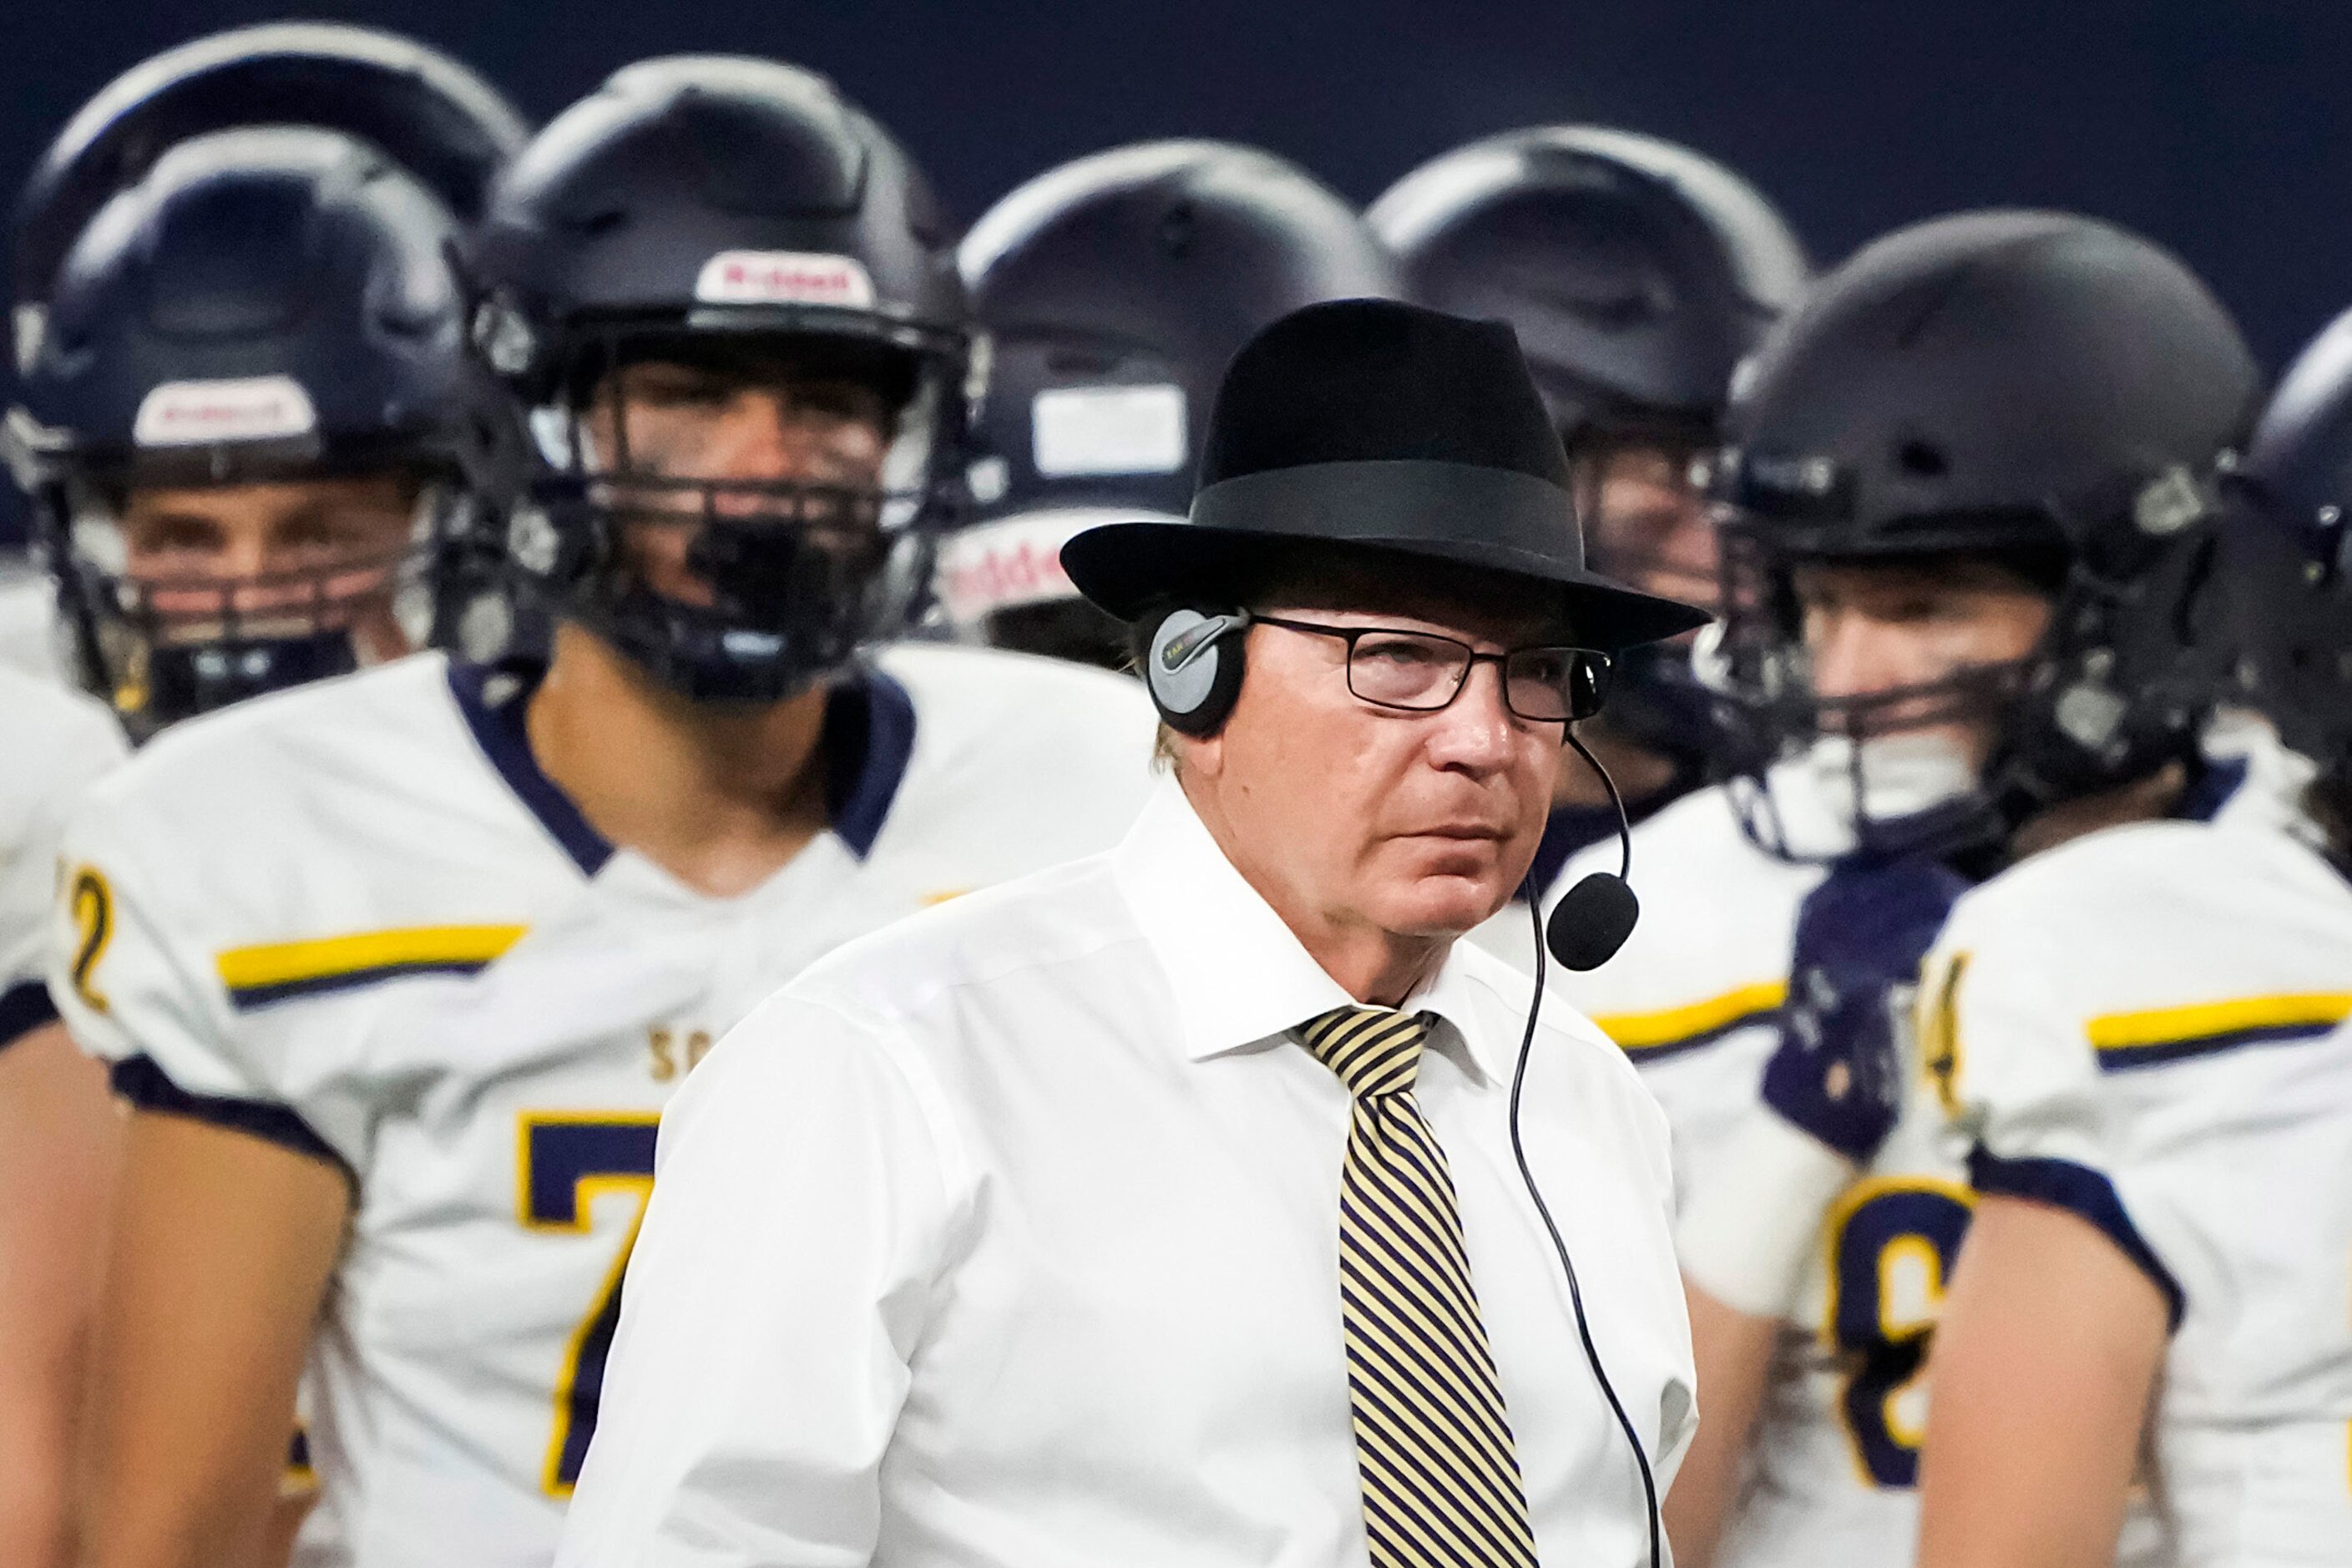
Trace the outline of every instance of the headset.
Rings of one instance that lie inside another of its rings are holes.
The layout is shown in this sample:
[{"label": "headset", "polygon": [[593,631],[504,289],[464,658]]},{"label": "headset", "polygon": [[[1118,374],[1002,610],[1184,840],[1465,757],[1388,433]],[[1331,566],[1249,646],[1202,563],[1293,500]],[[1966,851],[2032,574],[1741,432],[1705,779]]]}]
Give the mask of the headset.
[{"label": "headset", "polygon": [[[1621,858],[1618,872],[1591,872],[1560,897],[1547,921],[1531,869],[1522,889],[1537,936],[1533,992],[1512,1078],[1507,1111],[1510,1144],[1518,1173],[1555,1248],[1568,1287],[1582,1352],[1634,1458],[1643,1492],[1650,1568],[1663,1568],[1662,1523],[1654,1476],[1642,1443],[1606,1371],[1591,1331],[1572,1258],[1536,1180],[1525,1151],[1521,1129],[1522,1093],[1544,994],[1547,955],[1569,969],[1588,972],[1621,950],[1638,920],[1639,905],[1630,883],[1632,848],[1629,820],[1616,785],[1571,726],[1563,725],[1563,739],[1601,781],[1615,813]],[[1244,612],[1176,608],[1164,612],[1154,624],[1143,651],[1143,679],[1162,721],[1180,733],[1200,739],[1214,733],[1231,715],[1242,685],[1244,653],[1234,636],[1252,623]]]},{"label": "headset", "polygon": [[1631,850],[1630,825],[1619,791],[1605,770],[1570,727],[1563,731],[1567,742],[1601,782],[1616,816],[1621,861],[1618,872],[1591,871],[1561,896],[1547,922],[1531,871],[1522,889],[1536,934],[1533,992],[1513,1074],[1507,1117],[1513,1156],[1524,1185],[1553,1244],[1570,1293],[1581,1349],[1633,1458],[1643,1491],[1650,1568],[1663,1568],[1662,1519],[1654,1477],[1645,1451],[1602,1363],[1589,1327],[1573,1260],[1533,1174],[1522,1142],[1520,1109],[1522,1091],[1544,994],[1547,953],[1568,968],[1582,971],[1598,967],[1623,945],[1638,919],[1639,905],[1630,883]]},{"label": "headset", "polygon": [[1146,647],[1142,673],[1148,690],[1164,722],[1178,732],[1200,739],[1214,733],[1230,716],[1242,687],[1243,656],[1239,643],[1225,647],[1226,639],[1251,625],[1249,616],[1236,612],[1205,612],[1192,607],[1168,611],[1156,624]]}]

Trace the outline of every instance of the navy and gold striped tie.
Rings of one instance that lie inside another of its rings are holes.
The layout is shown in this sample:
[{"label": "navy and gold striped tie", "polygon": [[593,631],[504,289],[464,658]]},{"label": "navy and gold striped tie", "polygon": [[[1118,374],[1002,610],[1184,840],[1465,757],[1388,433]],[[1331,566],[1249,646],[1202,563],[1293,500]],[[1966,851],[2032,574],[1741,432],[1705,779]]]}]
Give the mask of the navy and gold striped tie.
[{"label": "navy and gold striped tie", "polygon": [[1319,1016],[1301,1027],[1302,1043],[1349,1089],[1354,1107],[1340,1184],[1341,1310],[1367,1540],[1373,1568],[1532,1568],[1538,1561],[1515,1447],[1469,1269],[1449,1163],[1412,1095],[1432,1016],[1344,1007]]}]

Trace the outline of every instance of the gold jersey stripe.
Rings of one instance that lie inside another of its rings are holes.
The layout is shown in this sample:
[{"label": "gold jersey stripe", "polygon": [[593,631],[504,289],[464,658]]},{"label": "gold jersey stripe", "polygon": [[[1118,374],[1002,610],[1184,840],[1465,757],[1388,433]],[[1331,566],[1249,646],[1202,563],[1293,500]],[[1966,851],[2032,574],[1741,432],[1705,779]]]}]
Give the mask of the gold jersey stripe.
[{"label": "gold jersey stripe", "polygon": [[528,928],[519,924],[478,924],[397,928],[289,942],[260,944],[229,949],[215,955],[216,969],[223,984],[233,992],[255,991],[374,973],[409,969],[479,967],[501,956],[524,935]]},{"label": "gold jersey stripe", "polygon": [[1782,979],[1754,983],[1701,1001],[1655,1011],[1613,1014],[1595,1016],[1593,1022],[1613,1041],[1629,1053],[1639,1054],[1692,1043],[1780,1007],[1786,1002],[1787,982]]},{"label": "gold jersey stripe", "polygon": [[2086,1028],[2091,1045],[2102,1053],[2275,1030],[2320,1029],[2334,1027],[2352,1015],[2352,991],[2267,995],[2111,1014],[2091,1018]]}]

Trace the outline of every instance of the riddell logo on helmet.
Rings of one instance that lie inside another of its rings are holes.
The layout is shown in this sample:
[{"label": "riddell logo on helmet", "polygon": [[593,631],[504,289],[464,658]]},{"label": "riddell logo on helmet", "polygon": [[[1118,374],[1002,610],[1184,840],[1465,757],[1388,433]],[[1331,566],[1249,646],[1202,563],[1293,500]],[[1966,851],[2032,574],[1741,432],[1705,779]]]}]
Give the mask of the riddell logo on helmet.
[{"label": "riddell logo on helmet", "polygon": [[289,376],[275,375],[237,379],[173,382],[158,384],[144,396],[135,417],[131,439],[138,447],[155,447],[281,439],[310,435],[318,427],[316,410],[305,389]]},{"label": "riddell logo on helmet", "polygon": [[871,277],[856,258],[831,254],[729,250],[712,257],[701,268],[694,291],[698,301],[721,304],[800,304],[866,309],[874,302]]},{"label": "riddell logo on helmet", "polygon": [[1060,547],[1079,524],[1070,512],[1010,519],[978,526],[950,537],[941,550],[940,596],[951,619],[969,624],[997,611],[1074,597],[1076,592],[1059,558]]}]

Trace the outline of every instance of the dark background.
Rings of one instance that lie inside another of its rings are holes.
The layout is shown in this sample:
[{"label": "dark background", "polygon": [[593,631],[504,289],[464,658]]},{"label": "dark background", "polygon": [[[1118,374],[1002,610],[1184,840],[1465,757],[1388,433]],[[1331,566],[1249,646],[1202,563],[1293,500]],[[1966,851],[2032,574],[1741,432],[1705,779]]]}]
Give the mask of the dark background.
[{"label": "dark background", "polygon": [[[2273,370],[2352,299],[2352,7],[2334,0],[378,0],[312,5],[293,15],[373,24],[439,44],[474,65],[542,119],[634,58],[699,49],[765,53],[823,69],[905,139],[963,221],[1023,178],[1074,155],[1139,138],[1202,133],[1256,143],[1296,159],[1362,202],[1422,159],[1486,132],[1550,120],[1596,121],[1679,139],[1732,163],[1779,202],[1823,261],[1912,218],[1979,205],[2026,204],[2074,208],[2136,227],[2178,249],[2233,307]],[[142,57],[200,33],[289,14],[253,0],[0,0],[0,175],[11,192],[42,144],[89,94]]]}]

